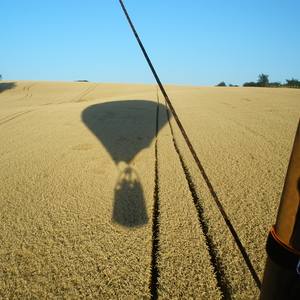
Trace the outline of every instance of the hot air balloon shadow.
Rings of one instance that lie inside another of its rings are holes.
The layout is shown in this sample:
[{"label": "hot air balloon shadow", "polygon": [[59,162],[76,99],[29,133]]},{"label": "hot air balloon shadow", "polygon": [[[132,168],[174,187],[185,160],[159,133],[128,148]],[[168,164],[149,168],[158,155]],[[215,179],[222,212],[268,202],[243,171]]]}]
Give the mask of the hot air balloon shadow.
[{"label": "hot air balloon shadow", "polygon": [[[115,101],[92,105],[86,108],[82,113],[82,119],[85,124],[104,146],[116,164],[120,172],[114,190],[114,200],[112,216],[112,221],[127,227],[137,227],[142,226],[148,223],[148,217],[145,202],[143,189],[137,171],[130,165],[135,156],[142,150],[149,147],[156,134],[156,120],[157,102],[142,100],[126,100],[122,101]],[[167,118],[159,118],[158,127],[158,131],[167,123]],[[159,110],[162,111],[168,109],[163,105],[159,103]]]}]

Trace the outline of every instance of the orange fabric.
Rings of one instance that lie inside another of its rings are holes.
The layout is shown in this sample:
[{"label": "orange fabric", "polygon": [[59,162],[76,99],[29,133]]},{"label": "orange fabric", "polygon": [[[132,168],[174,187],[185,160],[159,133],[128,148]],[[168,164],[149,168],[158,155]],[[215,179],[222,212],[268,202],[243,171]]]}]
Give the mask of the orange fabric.
[{"label": "orange fabric", "polygon": [[277,234],[275,230],[275,226],[272,226],[271,230],[270,231],[271,234],[276,241],[287,250],[292,253],[297,255],[300,256],[300,252],[297,250],[293,248],[288,245],[287,245],[282,241],[281,240]]}]

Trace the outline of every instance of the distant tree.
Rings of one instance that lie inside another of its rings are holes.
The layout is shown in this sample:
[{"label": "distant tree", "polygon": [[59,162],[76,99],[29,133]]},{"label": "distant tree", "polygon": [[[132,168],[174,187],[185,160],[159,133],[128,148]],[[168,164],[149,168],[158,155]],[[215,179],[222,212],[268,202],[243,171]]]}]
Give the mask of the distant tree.
[{"label": "distant tree", "polygon": [[246,82],[242,85],[245,87],[257,87],[258,86],[257,83],[253,82]]},{"label": "distant tree", "polygon": [[269,82],[269,75],[261,73],[258,77],[258,78],[257,82],[246,82],[242,85],[245,87],[283,87],[296,88],[300,88],[300,81],[297,79],[291,78],[293,79],[286,79],[286,83],[284,84],[283,84],[280,82]]},{"label": "distant tree", "polygon": [[287,79],[286,78],[286,82],[285,86],[292,88],[300,88],[300,81],[296,79],[293,78],[289,80]]},{"label": "distant tree", "polygon": [[281,87],[282,86],[281,82],[270,82],[268,86],[271,87]]},{"label": "distant tree", "polygon": [[257,85],[261,87],[267,87],[269,84],[269,75],[263,74],[263,73],[258,76]]},{"label": "distant tree", "polygon": [[2,75],[0,73],[0,80],[2,80]]},{"label": "distant tree", "polygon": [[215,86],[222,87],[226,87],[226,83],[223,81],[218,84]]},{"label": "distant tree", "polygon": [[238,87],[238,85],[233,84],[229,84],[229,87]]}]

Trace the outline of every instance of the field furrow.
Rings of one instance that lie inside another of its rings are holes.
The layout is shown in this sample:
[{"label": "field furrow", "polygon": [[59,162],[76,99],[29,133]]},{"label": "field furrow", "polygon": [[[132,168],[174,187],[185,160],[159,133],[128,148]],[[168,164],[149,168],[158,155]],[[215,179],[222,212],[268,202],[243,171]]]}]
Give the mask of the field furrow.
[{"label": "field furrow", "polygon": [[32,111],[33,110],[27,110],[29,111],[25,111],[13,114],[9,116],[5,117],[4,118],[0,120],[0,125],[2,125],[15,119],[19,117]]}]

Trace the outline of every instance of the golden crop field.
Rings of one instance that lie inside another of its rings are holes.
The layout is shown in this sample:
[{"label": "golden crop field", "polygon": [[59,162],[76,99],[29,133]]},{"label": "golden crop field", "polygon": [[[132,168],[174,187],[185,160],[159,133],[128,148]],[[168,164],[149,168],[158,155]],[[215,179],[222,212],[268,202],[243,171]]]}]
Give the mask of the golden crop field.
[{"label": "golden crop field", "polygon": [[[155,294],[161,299],[221,299],[222,295],[234,299],[254,299],[258,297],[266,257],[265,243],[268,232],[275,219],[300,111],[300,90],[280,88],[236,88],[177,86],[165,86],[170,98],[201,162],[205,175],[201,174],[192,157],[176,124],[155,85],[87,83],[38,82],[28,81],[2,82],[0,89],[0,299],[76,299],[80,298],[99,299],[149,299]],[[220,201],[228,219],[224,218],[215,201]]]}]

